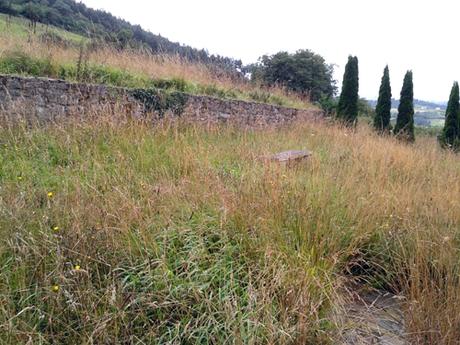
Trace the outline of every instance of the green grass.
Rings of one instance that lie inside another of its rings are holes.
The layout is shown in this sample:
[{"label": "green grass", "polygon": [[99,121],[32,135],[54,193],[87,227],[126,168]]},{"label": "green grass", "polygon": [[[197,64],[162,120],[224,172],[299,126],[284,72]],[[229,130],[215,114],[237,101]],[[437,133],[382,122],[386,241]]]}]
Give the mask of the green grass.
[{"label": "green grass", "polygon": [[[233,145],[259,146],[263,143],[253,134],[235,131],[219,133],[207,132],[198,128],[154,129],[134,124],[126,127],[100,124],[96,126],[69,125],[62,127],[1,130],[0,187],[2,191],[0,206],[0,302],[0,343],[20,343],[28,339],[44,343],[127,343],[134,339],[149,344],[177,343],[183,344],[290,343],[292,339],[314,339],[323,337],[314,314],[304,317],[300,308],[309,308],[313,295],[318,313],[327,302],[326,290],[314,291],[315,282],[309,278],[320,279],[328,265],[310,263],[298,268],[286,266],[288,257],[275,252],[269,255],[260,244],[266,240],[257,237],[234,210],[233,199],[241,192],[247,193],[254,182],[262,188],[265,184],[262,164],[251,167],[251,159],[233,151]],[[300,319],[312,328],[296,329]],[[284,245],[291,246],[289,237],[284,239]],[[290,219],[286,231],[293,231]],[[54,285],[59,286],[59,292],[51,291]]]},{"label": "green grass", "polygon": [[[30,21],[24,18],[16,17],[10,17],[4,14],[0,13],[0,32],[15,37],[19,39],[26,39],[31,33],[29,26]],[[35,36],[39,36],[46,33],[50,33],[56,35],[64,40],[73,44],[77,45],[83,42],[87,42],[89,39],[82,36],[71,32],[60,29],[56,27],[37,23],[36,31]]]},{"label": "green grass", "polygon": [[[204,344],[335,344],[341,325],[335,324],[331,311],[338,306],[336,296],[349,272],[377,287],[391,289],[404,295],[411,304],[405,311],[406,324],[414,342],[424,339],[431,344],[454,344],[460,334],[457,327],[460,293],[458,244],[460,220],[458,174],[460,167],[457,157],[438,148],[433,138],[425,137],[412,147],[387,138],[377,137],[362,126],[353,132],[322,124],[295,125],[288,128],[245,131],[229,127],[205,127],[166,123],[157,126],[102,114],[91,122],[72,121],[40,127],[26,122],[1,122],[0,138],[0,343],[87,344],[93,343]],[[265,162],[258,157],[288,149],[310,149],[315,153],[308,163],[288,168]]]}]

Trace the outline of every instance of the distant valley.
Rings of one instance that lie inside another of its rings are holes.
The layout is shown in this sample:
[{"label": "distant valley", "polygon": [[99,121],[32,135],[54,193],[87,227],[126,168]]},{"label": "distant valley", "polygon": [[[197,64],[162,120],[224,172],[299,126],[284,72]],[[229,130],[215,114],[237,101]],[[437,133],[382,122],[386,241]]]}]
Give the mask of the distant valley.
[{"label": "distant valley", "polygon": [[[446,106],[446,104],[432,102],[414,99],[414,111],[415,109],[414,121],[416,126],[425,127],[441,127],[444,125]],[[392,121],[395,121],[398,113],[399,100],[392,99]],[[376,100],[367,100],[370,106],[375,109],[377,102]]]}]

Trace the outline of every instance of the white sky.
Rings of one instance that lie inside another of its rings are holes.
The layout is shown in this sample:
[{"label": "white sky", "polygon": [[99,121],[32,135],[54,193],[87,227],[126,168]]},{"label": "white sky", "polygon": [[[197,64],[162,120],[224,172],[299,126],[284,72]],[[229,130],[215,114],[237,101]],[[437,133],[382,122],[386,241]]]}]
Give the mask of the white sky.
[{"label": "white sky", "polygon": [[460,4],[455,0],[288,0],[279,1],[257,0],[106,0],[82,0],[89,7],[103,9],[168,39],[198,48],[205,48],[211,53],[242,59],[244,63],[254,62],[262,55],[285,51],[294,52],[298,49],[310,49],[324,57],[328,63],[336,64],[336,79],[341,83],[344,65],[350,53],[359,57],[360,77],[360,96],[376,100],[384,66],[389,63],[393,97],[398,98],[405,71],[412,68],[414,75],[414,92],[417,99],[447,101],[453,81],[460,79],[460,48],[457,36],[460,28],[459,12]]}]

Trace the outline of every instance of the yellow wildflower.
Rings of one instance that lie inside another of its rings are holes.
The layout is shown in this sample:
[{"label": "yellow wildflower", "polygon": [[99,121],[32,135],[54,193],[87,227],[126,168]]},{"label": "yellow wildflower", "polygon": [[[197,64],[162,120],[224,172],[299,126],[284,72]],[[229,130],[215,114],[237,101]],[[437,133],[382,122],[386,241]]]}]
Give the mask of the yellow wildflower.
[{"label": "yellow wildflower", "polygon": [[60,228],[59,226],[54,226],[53,229],[53,231],[57,232],[58,230],[59,232]]},{"label": "yellow wildflower", "polygon": [[47,194],[48,198],[52,198],[54,195],[54,193],[52,192],[48,192]]},{"label": "yellow wildflower", "polygon": [[74,269],[77,271],[79,271],[81,268],[81,266],[79,265],[75,265]]},{"label": "yellow wildflower", "polygon": [[53,285],[52,290],[52,291],[57,293],[58,292],[60,288],[59,285]]}]

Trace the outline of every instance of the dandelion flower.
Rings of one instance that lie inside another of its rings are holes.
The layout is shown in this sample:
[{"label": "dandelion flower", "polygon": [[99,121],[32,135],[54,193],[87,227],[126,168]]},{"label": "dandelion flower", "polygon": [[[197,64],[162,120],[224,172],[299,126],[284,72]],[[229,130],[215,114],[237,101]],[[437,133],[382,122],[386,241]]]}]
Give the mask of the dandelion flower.
[{"label": "dandelion flower", "polygon": [[53,229],[53,231],[57,232],[58,230],[59,232],[60,228],[59,226],[55,226],[51,229]]},{"label": "dandelion flower", "polygon": [[18,181],[22,181],[23,177],[22,176],[18,176],[17,179]]},{"label": "dandelion flower", "polygon": [[52,287],[52,291],[56,293],[58,292],[60,288],[59,285],[53,285]]},{"label": "dandelion flower", "polygon": [[81,268],[81,266],[79,265],[75,265],[74,269],[77,271],[79,271]]},{"label": "dandelion flower", "polygon": [[48,198],[52,198],[54,195],[54,193],[52,192],[48,192],[47,194]]}]

